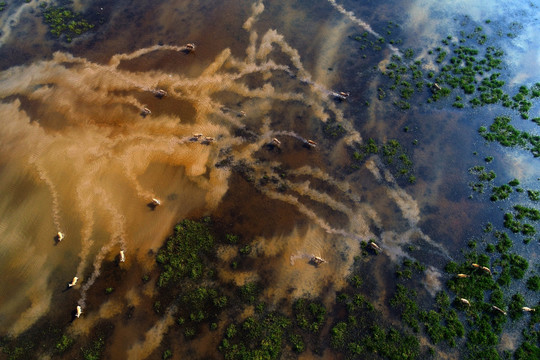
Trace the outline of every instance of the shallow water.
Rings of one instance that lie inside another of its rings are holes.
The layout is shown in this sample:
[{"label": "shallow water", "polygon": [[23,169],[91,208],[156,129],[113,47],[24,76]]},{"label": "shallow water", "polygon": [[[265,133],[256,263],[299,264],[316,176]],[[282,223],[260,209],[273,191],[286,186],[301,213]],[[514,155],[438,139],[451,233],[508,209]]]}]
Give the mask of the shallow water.
[{"label": "shallow water", "polygon": [[[361,240],[376,239],[392,262],[409,256],[404,248],[413,243],[420,248],[422,260],[431,266],[427,289],[431,294],[441,286],[436,273],[466,242],[467,237],[480,231],[478,224],[501,215],[485,201],[469,201],[467,169],[482,162],[485,155],[503,152],[492,165],[501,179],[521,178],[523,186],[535,187],[540,168],[536,160],[522,151],[506,151],[493,143],[478,155],[472,155],[482,143],[475,130],[493,119],[492,107],[455,111],[449,102],[402,111],[377,99],[377,87],[385,81],[373,68],[395,53],[411,47],[424,56],[422,49],[435,46],[448,34],[458,35],[463,16],[480,24],[487,18],[506,30],[506,13],[519,15],[523,26],[512,39],[492,35],[507,54],[508,90],[540,81],[540,54],[534,31],[539,22],[536,4],[522,1],[501,6],[496,0],[472,4],[467,1],[422,1],[393,2],[320,1],[224,2],[182,0],[163,2],[97,2],[76,5],[103,20],[102,26],[67,45],[52,38],[39,20],[37,3],[10,6],[1,14],[0,67],[0,187],[4,194],[0,199],[0,288],[11,290],[0,295],[0,334],[20,334],[50,312],[68,321],[78,303],[86,316],[71,325],[72,332],[86,332],[101,318],[113,318],[134,303],[147,303],[153,287],[128,290],[115,302],[88,295],[103,270],[114,264],[122,271],[135,271],[133,285],[145,271],[151,271],[155,259],[147,254],[159,248],[175,223],[189,216],[213,215],[227,231],[252,238],[256,255],[264,259],[254,274],[220,270],[219,279],[240,285],[264,274],[264,297],[270,304],[307,295],[332,303],[334,291],[343,287]],[[174,308],[161,320],[148,313],[136,316],[140,328],[118,325],[107,354],[113,358],[144,358],[150,356],[173,321]],[[382,140],[399,139],[414,162],[415,185],[395,176],[378,155],[369,158],[357,171],[350,170],[347,147],[371,137]],[[366,60],[360,58],[358,44],[349,38],[367,31],[376,37],[390,19],[399,24],[403,43],[371,52]],[[348,133],[338,141],[324,137],[323,126],[330,120],[340,123]],[[247,181],[228,166],[215,166],[224,160],[249,166],[256,181]],[[258,184],[263,175],[279,177],[284,172],[287,191]],[[329,265],[315,270],[308,262],[312,255],[324,257]],[[334,101],[334,91],[352,91],[347,101]],[[194,132],[216,139],[207,143],[191,138]],[[75,275],[80,283],[68,292],[62,292]],[[161,100],[151,93],[158,87],[169,93]],[[125,250],[127,263],[118,264],[120,250]],[[163,203],[154,209],[147,205],[156,197]],[[190,54],[184,44],[195,42],[196,50]],[[309,138],[319,143],[315,149],[305,145]],[[55,233],[65,232],[65,239],[57,243]],[[282,142],[279,147],[270,145],[274,136]],[[147,116],[140,115],[145,106],[153,112]],[[224,248],[220,261],[230,261]],[[530,117],[540,116],[535,107]]]}]

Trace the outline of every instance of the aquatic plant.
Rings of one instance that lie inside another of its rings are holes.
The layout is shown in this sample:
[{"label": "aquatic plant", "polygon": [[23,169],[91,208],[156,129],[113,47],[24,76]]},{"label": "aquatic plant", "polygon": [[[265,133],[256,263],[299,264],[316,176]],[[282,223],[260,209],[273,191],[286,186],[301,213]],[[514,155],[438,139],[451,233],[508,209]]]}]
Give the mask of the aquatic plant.
[{"label": "aquatic plant", "polygon": [[96,339],[88,346],[84,348],[81,349],[84,360],[96,360],[100,359],[102,354],[104,350],[105,343],[105,339],[102,335],[98,335]]},{"label": "aquatic plant", "polygon": [[540,191],[531,190],[527,190],[527,192],[528,196],[531,201],[536,201],[540,200]]},{"label": "aquatic plant", "polygon": [[503,254],[499,262],[502,267],[504,272],[507,268],[510,275],[515,279],[523,279],[525,272],[529,266],[528,261],[524,258],[516,254]]},{"label": "aquatic plant", "polygon": [[301,335],[292,333],[289,336],[289,341],[291,344],[292,348],[294,352],[299,353],[303,352],[305,350],[306,346]]},{"label": "aquatic plant", "polygon": [[463,325],[459,319],[456,311],[450,308],[450,298],[446,292],[437,292],[436,299],[437,310],[423,311],[419,313],[420,318],[425,326],[426,332],[429,336],[432,343],[436,344],[441,341],[446,340],[450,346],[456,346],[456,338],[460,338],[464,336],[465,332]]},{"label": "aquatic plant", "polygon": [[237,235],[231,234],[226,234],[226,236],[225,237],[227,242],[231,244],[236,244],[238,242],[239,238]]},{"label": "aquatic plant", "polygon": [[484,166],[475,166],[469,169],[469,173],[473,174],[477,176],[479,181],[490,181],[494,180],[496,177],[495,171],[491,170],[487,172]]},{"label": "aquatic plant", "polygon": [[243,301],[247,303],[252,304],[255,302],[260,289],[259,288],[258,284],[255,282],[249,282],[245,284],[239,289],[240,292],[240,296]]},{"label": "aquatic plant", "polygon": [[62,35],[64,35],[67,42],[71,42],[73,38],[77,37],[94,28],[94,25],[90,23],[84,18],[82,14],[73,12],[72,10],[66,7],[58,6],[51,6],[47,7],[42,6],[42,13],[44,22],[48,25],[51,33],[58,38]]},{"label": "aquatic plant", "polygon": [[419,331],[419,324],[417,316],[419,310],[418,306],[414,300],[413,300],[417,295],[416,291],[407,288],[401,284],[397,284],[396,292],[390,301],[390,305],[400,311],[402,321],[413,329],[414,333]]},{"label": "aquatic plant", "polygon": [[297,325],[302,329],[310,331],[315,333],[320,331],[322,326],[326,319],[326,309],[322,303],[310,301],[309,299],[305,298],[301,298],[296,301],[293,305],[293,311]]},{"label": "aquatic plant", "polygon": [[55,348],[55,352],[61,354],[68,350],[73,344],[74,343],[74,339],[64,334],[63,334],[59,341],[56,343]]},{"label": "aquatic plant", "polygon": [[493,123],[489,128],[490,132],[484,127],[479,127],[479,133],[489,142],[497,141],[502,145],[508,147],[513,147],[518,146],[530,151],[535,157],[540,156],[540,136],[530,134],[526,132],[519,131],[510,124],[511,119],[506,116],[500,116],[495,118]]},{"label": "aquatic plant", "polygon": [[526,218],[533,221],[537,221],[540,220],[540,212],[536,209],[520,205],[515,205],[513,210],[516,210],[516,215],[507,212],[504,216],[504,226],[508,228],[513,232],[516,233],[520,232],[524,235],[533,235],[537,232],[533,225],[527,223],[523,223],[520,221]]},{"label": "aquatic plant", "polygon": [[334,139],[338,139],[342,137],[342,136],[346,134],[346,131],[344,127],[340,124],[334,120],[328,120],[324,126],[323,131],[326,137]]},{"label": "aquatic plant", "polygon": [[502,254],[507,252],[513,245],[513,243],[510,238],[506,232],[497,231],[494,235],[499,240],[496,246],[497,251]]},{"label": "aquatic plant", "polygon": [[523,316],[523,312],[522,307],[525,306],[525,300],[522,294],[517,293],[512,296],[511,301],[509,305],[509,316],[514,320],[521,318]]},{"label": "aquatic plant", "polygon": [[527,207],[522,205],[516,205],[515,204],[514,209],[517,213],[516,218],[518,219],[522,219],[527,218],[533,221],[537,221],[540,220],[540,212],[538,209],[534,208]]},{"label": "aquatic plant", "polygon": [[536,275],[529,277],[529,279],[527,281],[527,288],[532,291],[540,291],[540,276]]},{"label": "aquatic plant", "polygon": [[241,255],[246,255],[250,254],[250,253],[252,249],[250,244],[247,244],[241,248],[240,249],[239,251]]},{"label": "aquatic plant", "polygon": [[156,260],[162,270],[158,280],[158,286],[163,287],[167,285],[171,282],[176,283],[187,277],[194,279],[201,278],[204,269],[203,258],[214,245],[214,238],[210,231],[210,219],[206,218],[201,222],[197,222],[189,220],[184,220],[179,224],[175,226],[173,235],[169,237],[164,247],[160,249],[157,255]]},{"label": "aquatic plant", "polygon": [[364,358],[373,356],[377,354],[387,359],[414,359],[418,357],[419,353],[419,344],[418,340],[415,336],[404,333],[393,327],[384,328],[380,322],[380,318],[372,305],[362,296],[358,294],[350,297],[343,293],[338,295],[338,301],[346,305],[347,313],[347,321],[339,321],[330,329],[330,339],[332,348],[340,351],[349,357]]},{"label": "aquatic plant", "polygon": [[495,201],[502,200],[508,198],[509,194],[513,192],[513,190],[509,185],[505,184],[502,185],[498,187],[496,186],[495,185],[492,189],[492,194],[490,198],[491,201]]},{"label": "aquatic plant", "polygon": [[[291,321],[286,317],[277,313],[268,313],[266,314],[247,318],[241,323],[237,325],[233,323],[229,325],[225,331],[225,335],[219,346],[219,350],[223,353],[225,359],[278,359],[287,338],[287,331],[291,326]],[[298,347],[298,339],[293,337],[297,345]]]}]

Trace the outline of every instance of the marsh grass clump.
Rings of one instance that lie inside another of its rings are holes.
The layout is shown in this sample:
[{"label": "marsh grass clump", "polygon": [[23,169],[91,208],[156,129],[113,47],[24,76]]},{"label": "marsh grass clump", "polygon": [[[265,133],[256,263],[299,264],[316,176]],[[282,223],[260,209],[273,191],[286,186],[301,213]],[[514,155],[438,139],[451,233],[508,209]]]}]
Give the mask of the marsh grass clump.
[{"label": "marsh grass clump", "polygon": [[532,291],[540,291],[540,276],[536,275],[529,277],[529,279],[527,281],[527,288]]},{"label": "marsh grass clump", "polygon": [[370,138],[365,144],[358,144],[351,150],[352,164],[352,169],[358,169],[363,162],[372,154],[381,154],[384,161],[390,168],[393,173],[396,177],[408,176],[409,183],[414,183],[417,179],[411,173],[413,169],[413,163],[407,154],[406,150],[398,141],[393,139],[383,144],[378,144],[374,139]]},{"label": "marsh grass clump", "polygon": [[496,178],[496,174],[493,170],[487,171],[484,166],[477,165],[469,169],[468,172],[476,176],[478,181],[472,182],[468,184],[472,191],[480,193],[484,193],[484,190],[488,182],[492,181]]},{"label": "marsh grass clump", "polygon": [[173,355],[171,350],[168,349],[163,352],[162,359],[165,360],[170,359]]},{"label": "marsh grass clump", "polygon": [[105,346],[105,338],[102,334],[98,334],[96,337],[88,346],[81,348],[81,352],[84,360],[95,360],[100,359],[104,350]]},{"label": "marsh grass clump", "polygon": [[540,156],[540,136],[536,135],[532,135],[526,132],[519,131],[510,124],[511,119],[507,116],[500,116],[495,118],[493,123],[489,128],[490,132],[484,127],[480,127],[479,130],[480,135],[489,142],[498,141],[502,146],[509,147],[516,147],[518,146],[531,152],[535,158],[536,157]]},{"label": "marsh grass clump", "polygon": [[[387,359],[417,359],[420,355],[420,345],[417,337],[409,333],[410,330],[404,327],[390,324],[366,297],[363,293],[370,290],[365,287],[360,276],[364,273],[361,269],[363,262],[360,257],[355,258],[354,269],[348,281],[349,285],[336,295],[336,306],[334,310],[338,314],[330,330],[330,345],[336,351],[343,354],[346,358],[367,359],[381,357]],[[400,284],[392,299],[393,308],[400,310],[404,307],[410,307],[408,322],[419,329],[418,314],[418,306],[415,301],[416,293]],[[424,269],[423,265],[415,261],[408,260],[403,267],[413,269]],[[368,244],[364,242],[364,249]],[[411,294],[415,294],[411,299]]]},{"label": "marsh grass clump", "polygon": [[445,341],[452,347],[456,345],[456,338],[460,338],[464,336],[465,332],[464,326],[459,319],[456,311],[450,307],[451,305],[449,295],[445,292],[442,291],[437,293],[436,298],[436,310],[430,310],[429,312],[421,311],[419,315],[425,327],[426,331],[430,338],[432,343],[436,344],[441,341]]},{"label": "marsh grass clump", "polygon": [[524,235],[530,236],[536,234],[536,230],[534,226],[530,224],[526,223],[522,223],[521,221],[527,219],[532,221],[536,221],[540,220],[540,212],[536,209],[520,205],[515,205],[513,209],[517,212],[515,214],[509,213],[504,214],[504,226],[512,231],[512,232],[517,233],[521,232]]},{"label": "marsh grass clump", "polygon": [[493,234],[498,240],[498,241],[496,245],[496,250],[500,253],[502,254],[507,252],[513,245],[512,241],[506,232],[497,231]]},{"label": "marsh grass clump", "polygon": [[417,293],[415,290],[407,289],[403,284],[397,284],[396,292],[390,301],[391,306],[396,309],[400,312],[402,321],[413,329],[416,334],[420,329],[418,320],[417,316],[419,309],[418,305],[413,299],[417,298]]},{"label": "marsh grass clump", "polygon": [[59,38],[63,35],[68,43],[74,38],[94,28],[94,25],[87,21],[82,14],[73,12],[71,9],[61,6],[48,6],[41,6],[42,12],[43,20],[49,27],[51,34],[58,38]]},{"label": "marsh grass clump", "polygon": [[324,126],[323,131],[326,137],[333,139],[338,139],[342,137],[346,134],[346,131],[343,126],[334,120],[331,120],[326,122]]},{"label": "marsh grass clump", "polygon": [[396,172],[400,175],[404,175],[408,174],[412,167],[412,162],[407,155],[404,148],[402,146],[397,140],[390,140],[382,146],[382,151],[383,157],[386,163],[393,166]]},{"label": "marsh grass clump", "polygon": [[338,303],[345,307],[346,315],[344,320],[338,319],[336,323],[330,330],[330,342],[333,349],[343,353],[349,358],[371,358],[375,356],[381,356],[386,359],[415,359],[419,357],[420,347],[418,339],[414,336],[401,331],[392,326],[385,326],[381,321],[381,316],[369,302],[360,294],[354,292],[349,295],[345,293],[338,294]]},{"label": "marsh grass clump", "polygon": [[504,226],[510,230],[514,233],[519,233],[522,229],[522,225],[519,221],[515,220],[513,214],[509,213],[505,213],[504,218]]},{"label": "marsh grass clump", "polygon": [[220,293],[216,288],[200,286],[187,291],[184,291],[180,297],[181,310],[178,311],[181,317],[189,321],[188,326],[195,328],[196,324],[207,321],[216,319],[219,312],[222,309],[228,304],[228,298]]},{"label": "marsh grass clump", "polygon": [[[459,108],[465,108],[467,104],[472,107],[486,106],[492,104],[501,104],[505,107],[518,111],[523,119],[527,119],[532,105],[531,100],[540,97],[540,82],[528,88],[521,85],[515,95],[511,96],[503,91],[505,81],[500,79],[501,73],[496,71],[503,69],[503,61],[504,51],[494,46],[485,46],[488,38],[481,26],[476,26],[470,34],[460,31],[461,38],[449,35],[441,41],[445,46],[427,50],[428,54],[433,57],[432,61],[439,69],[425,71],[422,66],[422,61],[414,61],[414,52],[411,48],[405,50],[402,57],[393,55],[382,74],[388,78],[389,82],[388,89],[380,87],[378,92],[379,100],[390,98],[395,106],[403,110],[409,109],[411,105],[408,101],[416,94],[421,95],[427,87],[431,89],[431,95],[427,99],[427,103],[432,103],[443,99],[453,93],[459,92],[452,106]],[[354,39],[365,42],[369,37],[364,34]],[[394,90],[397,95],[390,96]],[[371,39],[370,46],[374,44]],[[472,41],[476,42],[467,46]],[[540,123],[540,118],[535,119]]]},{"label": "marsh grass clump", "polygon": [[535,359],[539,358],[540,352],[539,344],[540,332],[538,328],[538,324],[540,323],[540,303],[539,303],[534,307],[535,311],[529,313],[529,321],[526,327],[523,329],[522,334],[523,341],[519,347],[516,350],[514,354],[514,359],[518,360],[522,360]]},{"label": "marsh grass clump", "polygon": [[231,244],[235,244],[239,241],[239,237],[237,235],[231,234],[226,234],[225,237],[227,243]]},{"label": "marsh grass clump", "polygon": [[503,269],[503,273],[508,272],[510,276],[515,279],[522,279],[524,276],[526,270],[528,269],[529,265],[528,261],[524,258],[516,254],[512,253],[510,254],[503,254],[498,262],[498,263]]},{"label": "marsh grass clump", "polygon": [[515,204],[514,209],[517,213],[516,218],[522,220],[520,219],[528,218],[529,220],[536,221],[540,220],[540,211],[537,209],[524,206],[520,205],[516,205]]},{"label": "marsh grass clump", "polygon": [[160,315],[173,302],[177,307],[177,323],[187,340],[196,337],[203,323],[209,324],[217,321],[219,315],[230,303],[229,294],[225,294],[215,283],[215,271],[211,266],[214,253],[215,236],[210,218],[204,218],[199,221],[185,220],[175,226],[173,235],[168,238],[165,244],[158,252],[156,261],[161,271],[157,282],[158,286],[158,295],[153,306],[155,312]]},{"label": "marsh grass clump", "polygon": [[509,316],[514,320],[521,318],[523,316],[523,312],[522,307],[525,306],[525,300],[522,294],[517,293],[512,296],[511,301],[509,305]]},{"label": "marsh grass clump", "polygon": [[540,199],[540,191],[531,190],[527,190],[527,192],[528,196],[531,201],[539,201]]},{"label": "marsh grass clump", "polygon": [[282,349],[288,339],[294,341],[296,349],[301,350],[300,340],[295,336],[286,336],[292,325],[290,319],[278,313],[273,312],[249,317],[239,324],[232,323],[226,328],[224,336],[219,346],[219,351],[224,355],[225,359],[279,359],[281,355]]},{"label": "marsh grass clump", "polygon": [[239,288],[240,298],[246,303],[251,304],[255,303],[256,300],[260,291],[260,289],[259,285],[255,282],[248,282]]},{"label": "marsh grass clump", "polygon": [[197,279],[202,277],[205,268],[204,259],[208,255],[214,244],[214,237],[211,233],[209,218],[205,218],[202,222],[198,222],[187,219],[175,226],[173,235],[169,237],[164,247],[160,249],[157,255],[156,260],[162,270],[158,280],[158,286],[163,287],[171,283],[177,283],[186,278]]},{"label": "marsh grass clump", "polygon": [[493,328],[490,316],[484,313],[479,316],[479,319],[474,320],[470,330],[467,335],[467,339],[466,346],[468,350],[468,354],[467,359],[500,359],[496,346],[497,346],[499,341],[497,332]]},{"label": "marsh grass clump", "polygon": [[410,279],[412,278],[413,272],[418,273],[423,273],[426,269],[425,265],[423,265],[418,261],[417,260],[413,262],[413,261],[409,259],[405,259],[403,262],[401,267],[397,267],[396,272],[396,276],[399,278],[406,279]]},{"label": "marsh grass clump", "polygon": [[326,319],[326,315],[327,311],[323,304],[319,302],[313,302],[306,298],[302,298],[293,303],[293,311],[296,322],[298,326],[302,329],[307,330],[311,332],[316,333],[320,331]]},{"label": "marsh grass clump", "polygon": [[509,185],[505,184],[504,184],[498,187],[496,186],[495,185],[492,189],[492,194],[490,198],[491,201],[497,201],[507,199],[509,195],[513,192],[513,190]]},{"label": "marsh grass clump", "polygon": [[55,345],[54,350],[56,353],[61,354],[65,352],[73,345],[74,341],[74,339],[64,334],[62,336]]},{"label": "marsh grass clump", "polygon": [[476,175],[479,181],[491,181],[495,179],[496,178],[496,174],[493,170],[487,171],[486,170],[484,166],[475,166],[469,169],[469,173]]}]

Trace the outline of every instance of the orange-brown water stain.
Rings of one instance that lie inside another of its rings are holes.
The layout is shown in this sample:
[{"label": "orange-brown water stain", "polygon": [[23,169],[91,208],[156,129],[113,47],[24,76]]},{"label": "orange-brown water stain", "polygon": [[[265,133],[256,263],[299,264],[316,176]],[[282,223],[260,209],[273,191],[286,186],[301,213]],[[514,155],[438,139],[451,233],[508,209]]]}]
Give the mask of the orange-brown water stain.
[{"label": "orange-brown water stain", "polygon": [[[78,248],[77,234],[80,224],[76,221],[64,223],[66,231],[73,231],[74,244],[66,243],[56,244],[54,236],[57,230],[53,226],[50,212],[43,212],[40,204],[49,204],[51,200],[47,187],[43,184],[39,185],[29,181],[28,174],[25,170],[18,169],[19,176],[13,172],[13,167],[3,168],[1,185],[3,189],[12,189],[9,193],[12,197],[9,208],[3,210],[2,226],[3,238],[9,241],[2,244],[2,267],[4,275],[0,281],[1,287],[12,290],[0,296],[0,302],[4,311],[11,307],[10,303],[16,305],[17,310],[12,309],[12,315],[18,317],[22,311],[29,311],[30,306],[25,305],[39,306],[39,297],[45,299],[51,294],[51,304],[61,304],[60,307],[64,307],[63,296],[58,296],[67,286],[73,275],[72,269],[76,268]],[[34,322],[40,314],[28,315],[19,319],[21,324],[27,321]],[[47,264],[56,263],[57,256],[63,259],[56,268],[50,268]],[[13,326],[16,321],[7,317],[4,326]],[[10,180],[14,180],[13,187],[4,183]],[[8,200],[10,196],[5,196],[3,200]],[[13,288],[13,284],[18,284],[18,288]],[[52,310],[62,320],[61,315]],[[2,327],[2,332],[10,330]],[[73,295],[73,291],[64,295]],[[68,211],[68,207],[61,209]],[[31,191],[32,197],[28,196]]]},{"label": "orange-brown water stain", "polygon": [[[233,174],[231,178],[231,188],[223,200],[221,206],[212,216],[218,233],[235,233],[241,235],[242,242],[264,234],[269,237],[279,233],[288,233],[299,223],[298,214],[292,206],[268,199],[257,191],[253,186],[238,175]],[[180,331],[173,326],[169,331],[163,346],[155,350],[153,354],[161,355],[165,349],[171,348],[177,359],[190,354],[197,357],[206,356],[210,358],[215,358],[217,346],[221,338],[220,332],[208,332],[204,326],[202,332],[195,340],[191,340],[187,343],[181,340],[183,336]],[[149,314],[148,321],[144,321],[148,326],[137,325],[138,331],[134,331],[133,327],[122,330],[122,334],[116,334],[120,326],[116,324],[114,344],[124,338],[128,343],[140,336],[140,329],[148,328],[155,319],[153,315]],[[148,309],[152,308],[152,300],[142,300],[138,307]],[[132,275],[132,283],[140,282],[140,274]],[[124,279],[122,288],[129,289],[129,279]],[[121,296],[121,288],[114,290],[112,295]],[[107,284],[106,276],[101,276],[99,283]],[[96,283],[95,288],[107,286]],[[108,350],[108,354],[113,354],[113,350]],[[126,349],[126,344],[119,347]],[[122,350],[118,350],[118,354],[122,354]],[[272,208],[275,211],[267,211]]]},{"label": "orange-brown water stain", "polygon": [[311,187],[321,192],[329,195],[338,202],[348,206],[354,209],[355,198],[357,197],[353,193],[350,188],[346,190],[342,188],[337,184],[332,183],[306,174],[292,175],[288,174],[286,179],[296,182],[302,183],[308,181]]},{"label": "orange-brown water stain", "polygon": [[[149,115],[149,119],[156,119],[162,116],[168,119],[178,119],[178,122],[184,124],[193,124],[195,119],[196,110],[193,104],[189,101],[176,98],[170,96],[166,96],[160,99],[155,96],[150,90],[162,89],[158,86],[154,89],[146,89],[143,91],[134,92],[120,91],[111,92],[110,95],[113,99],[116,96],[133,96],[141,103],[151,110],[152,114]],[[142,117],[141,113],[142,109],[133,108],[135,121],[136,117]],[[189,136],[190,134],[183,134]]]},{"label": "orange-brown water stain", "polygon": [[334,209],[329,205],[325,204],[324,202],[315,200],[306,195],[301,195],[297,198],[301,204],[303,204],[316,213],[319,217],[323,219],[334,228],[339,228],[346,229],[350,224],[350,220],[347,214],[342,211],[338,209]]},{"label": "orange-brown water stain", "polygon": [[51,110],[47,105],[40,102],[21,95],[13,95],[15,96],[6,97],[3,101],[12,101],[16,99],[20,100],[20,109],[26,113],[32,122],[38,122],[42,128],[49,131],[60,130],[65,126],[65,118],[60,114]]},{"label": "orange-brown water stain", "polygon": [[229,190],[223,199],[219,208],[211,215],[214,218],[217,231],[222,233],[241,234],[242,238],[248,240],[260,236],[270,237],[279,234],[285,234],[289,233],[300,223],[305,223],[305,218],[299,214],[294,206],[276,200],[270,199],[256,189],[253,185],[248,182],[238,174],[233,173],[230,178],[229,183]]},{"label": "orange-brown water stain", "polygon": [[[114,325],[114,329],[106,340],[105,351],[102,358],[109,359],[124,358],[128,350],[135,342],[144,340],[143,333],[149,328],[161,317],[153,311],[154,298],[147,295],[147,289],[153,286],[159,275],[156,267],[149,271],[146,266],[139,264],[136,259],[129,259],[124,263],[119,263],[119,257],[111,254],[103,263],[102,272],[88,293],[87,300],[88,306],[87,313],[100,311],[102,317]],[[118,310],[116,306],[110,308],[110,313],[102,308],[106,302],[117,302],[121,310]],[[80,335],[91,339],[95,331]],[[147,257],[149,261],[155,264],[155,258],[150,253]],[[106,295],[106,288],[114,289],[110,294]],[[148,282],[143,282],[143,276],[149,276]],[[84,314],[80,321],[85,321]]]},{"label": "orange-brown water stain", "polygon": [[[248,40],[248,33],[242,29],[242,24],[250,13],[252,4],[238,1],[223,3],[187,2],[179,0],[165,4],[147,3],[137,4],[137,10],[133,9],[131,5],[125,7],[120,3],[104,6],[110,21],[105,25],[99,28],[95,41],[91,42],[90,59],[105,64],[114,53],[125,53],[143,47],[159,44],[183,45],[187,43],[195,43],[197,47],[195,52],[189,55],[200,63],[201,59],[213,59],[222,49],[230,47],[234,54],[242,55],[245,49],[244,45]],[[168,70],[175,71],[174,63],[163,64]],[[192,69],[197,73],[197,69],[202,70],[205,66],[196,65]],[[126,41],[125,34],[130,34],[131,41]],[[212,40],[210,43],[207,36],[212,33]]]},{"label": "orange-brown water stain", "polygon": [[[214,59],[211,57],[203,58],[200,54],[190,53],[185,51],[163,50],[155,50],[157,51],[150,52],[134,59],[122,60],[117,68],[118,70],[136,73],[144,69],[147,71],[151,71],[158,68],[160,73],[171,74],[176,74],[180,73],[184,76],[189,77],[196,77],[200,73],[192,73],[194,69],[199,69],[201,62],[208,62]],[[173,45],[181,46],[185,44],[175,44]]]},{"label": "orange-brown water stain", "polygon": [[288,169],[293,169],[298,168],[304,165],[309,165],[313,167],[325,168],[325,162],[322,154],[318,150],[308,148],[300,141],[298,139],[287,136],[280,140],[282,144],[279,148],[271,147],[264,148],[254,154],[254,157],[263,162],[272,162],[276,161],[280,163],[279,168],[281,168],[286,175]]}]

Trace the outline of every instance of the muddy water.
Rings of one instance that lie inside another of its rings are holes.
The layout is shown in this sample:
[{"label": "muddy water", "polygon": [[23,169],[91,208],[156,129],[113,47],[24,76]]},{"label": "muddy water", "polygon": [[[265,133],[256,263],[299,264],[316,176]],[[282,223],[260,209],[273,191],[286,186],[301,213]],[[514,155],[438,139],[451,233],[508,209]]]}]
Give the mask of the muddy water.
[{"label": "muddy water", "polygon": [[[76,4],[104,22],[95,31],[68,45],[51,39],[36,16],[36,6],[28,5],[2,13],[0,93],[0,217],[0,288],[11,290],[0,294],[0,333],[20,334],[47,313],[69,313],[79,304],[86,317],[70,326],[74,333],[85,333],[99,320],[124,316],[129,306],[151,308],[152,285],[138,290],[141,274],[152,271],[153,257],[147,254],[161,245],[174,223],[188,216],[214,215],[219,227],[252,240],[259,272],[219,271],[219,279],[239,285],[256,278],[265,282],[264,298],[271,304],[301,296],[320,296],[327,305],[332,304],[334,291],[342,287],[361,241],[374,238],[394,262],[407,255],[403,248],[410,243],[420,244],[435,264],[445,263],[463,243],[477,219],[485,219],[486,204],[467,201],[467,168],[478,164],[476,129],[493,117],[488,113],[451,111],[422,107],[405,114],[376,101],[378,79],[371,69],[399,49],[388,46],[362,64],[348,36],[366,31],[375,36],[389,19],[401,24],[405,47],[433,46],[449,33],[461,30],[451,14],[467,14],[475,21],[500,18],[506,11],[531,13],[527,5],[508,5],[503,9],[492,2],[471,7],[468,2],[361,3],[350,1],[249,2],[177,1],[160,3],[139,1],[137,7],[123,2]],[[162,318],[143,312],[117,326],[109,356],[139,358],[150,356],[173,321],[174,307]],[[368,137],[385,140],[399,138],[413,159],[418,180],[414,186],[394,177],[378,156],[370,157],[356,173],[348,169],[347,147]],[[540,81],[538,47],[530,46],[535,19],[513,40],[500,43],[511,56],[510,75],[516,81]],[[99,275],[116,270],[135,273],[117,287],[120,299],[110,300],[98,296],[111,280]],[[525,174],[537,174],[538,165],[506,158],[496,171]],[[348,133],[338,141],[327,139],[321,130],[329,119],[339,121]],[[316,271],[308,262],[312,255],[324,257],[329,263]],[[352,90],[348,102],[335,102],[331,91]],[[436,270],[430,270],[428,291],[434,292],[440,285]],[[277,179],[287,190],[259,182],[266,175]],[[78,286],[63,293],[72,276],[79,276]],[[191,136],[197,132],[216,139],[206,143]],[[160,100],[151,91],[164,88],[169,94]],[[120,250],[126,252],[126,263],[118,264]],[[197,50],[189,53],[184,44],[194,42]],[[153,197],[162,201],[159,207],[148,206]],[[221,249],[221,262],[228,262],[227,249]],[[309,138],[319,143],[315,149],[305,145]],[[54,239],[59,230],[66,235],[60,243]],[[279,147],[269,145],[275,136],[282,142]],[[152,114],[141,116],[143,107],[151,108]],[[415,137],[421,140],[416,148],[409,145]],[[224,160],[231,162],[231,166],[215,166]],[[413,131],[404,135],[403,126],[410,126]],[[250,170],[239,176],[237,169]]]}]

